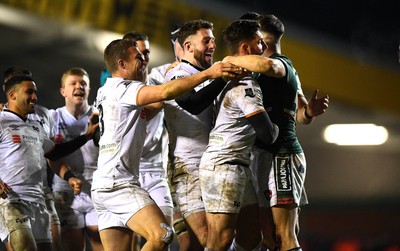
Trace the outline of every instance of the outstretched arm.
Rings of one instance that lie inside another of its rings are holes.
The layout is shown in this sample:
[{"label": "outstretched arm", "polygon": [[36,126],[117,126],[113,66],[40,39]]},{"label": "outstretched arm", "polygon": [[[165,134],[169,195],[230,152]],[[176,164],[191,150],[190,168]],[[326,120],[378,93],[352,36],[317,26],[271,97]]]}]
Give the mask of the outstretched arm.
[{"label": "outstretched arm", "polygon": [[144,105],[155,102],[174,99],[188,92],[200,84],[208,79],[215,79],[223,76],[228,77],[234,77],[238,74],[242,74],[242,70],[240,67],[227,63],[218,62],[214,64],[214,65],[207,69],[198,73],[182,78],[178,78],[160,85],[156,86],[143,86],[139,91],[137,95],[137,105]]},{"label": "outstretched arm", "polygon": [[278,59],[274,59],[262,56],[256,55],[244,55],[242,56],[228,56],[223,59],[223,62],[228,62],[243,68],[249,71],[254,72],[261,73],[271,77],[280,78],[284,77],[286,74],[286,69],[282,61]]},{"label": "outstretched arm", "polygon": [[175,100],[178,104],[180,106],[187,111],[194,115],[198,115],[205,109],[210,106],[219,94],[222,91],[226,84],[222,77],[213,80],[210,84],[206,86],[197,92],[194,90],[179,97]]}]

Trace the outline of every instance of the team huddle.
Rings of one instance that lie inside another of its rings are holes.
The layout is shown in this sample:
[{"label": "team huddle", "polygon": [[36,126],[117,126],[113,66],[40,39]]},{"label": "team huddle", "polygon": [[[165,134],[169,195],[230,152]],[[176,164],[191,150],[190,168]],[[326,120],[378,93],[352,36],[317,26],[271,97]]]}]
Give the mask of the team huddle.
[{"label": "team huddle", "polygon": [[175,56],[175,62],[148,70],[151,52],[148,37],[143,33],[131,32],[109,44],[104,51],[104,61],[107,69],[102,72],[102,82],[93,105],[89,105],[90,80],[86,71],[78,67],[70,68],[62,75],[60,93],[65,99],[65,106],[55,109],[47,109],[37,104],[37,87],[31,72],[23,67],[11,67],[4,72],[3,88],[7,98],[0,115],[0,237],[8,250],[85,250],[86,243],[90,243],[91,250],[169,250],[173,237],[177,238],[180,250],[266,250],[295,251],[302,250],[298,239],[299,225],[299,207],[308,203],[304,185],[307,167],[303,150],[296,136],[296,123],[309,124],[317,116],[324,113],[328,107],[329,96],[318,98],[318,89],[307,102],[301,88],[300,81],[291,61],[281,53],[280,41],[284,33],[284,26],[276,16],[250,12],[229,24],[221,34],[230,53],[220,62],[212,62],[216,46],[212,23],[204,20],[192,20],[179,25],[171,32],[171,40]]}]

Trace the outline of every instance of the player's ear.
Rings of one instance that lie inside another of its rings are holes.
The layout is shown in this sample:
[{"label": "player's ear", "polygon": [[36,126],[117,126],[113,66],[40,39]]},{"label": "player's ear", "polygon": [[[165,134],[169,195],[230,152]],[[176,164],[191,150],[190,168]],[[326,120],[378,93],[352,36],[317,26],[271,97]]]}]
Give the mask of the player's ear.
[{"label": "player's ear", "polygon": [[193,49],[191,45],[192,45],[190,41],[186,40],[183,45],[184,50],[186,51],[193,52]]},{"label": "player's ear", "polygon": [[64,97],[66,97],[65,91],[63,87],[61,87],[60,90],[60,94]]},{"label": "player's ear", "polygon": [[240,55],[250,55],[251,53],[251,51],[249,45],[246,43],[242,43],[244,44],[240,44],[240,49],[239,47]]}]

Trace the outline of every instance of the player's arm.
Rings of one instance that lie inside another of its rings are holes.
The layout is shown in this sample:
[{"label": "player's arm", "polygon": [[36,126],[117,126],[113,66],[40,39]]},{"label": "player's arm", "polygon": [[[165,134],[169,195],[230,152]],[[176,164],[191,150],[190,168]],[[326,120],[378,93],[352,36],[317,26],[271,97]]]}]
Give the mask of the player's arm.
[{"label": "player's arm", "polygon": [[244,55],[242,56],[226,56],[223,60],[223,62],[228,62],[243,68],[249,71],[254,72],[261,73],[271,77],[280,78],[284,77],[286,74],[286,69],[282,61],[278,59],[274,59],[262,56],[256,55]]},{"label": "player's arm", "polygon": [[75,177],[75,176],[69,169],[65,164],[61,163],[62,162],[58,160],[56,161],[49,161],[49,165],[53,172],[58,176],[63,179],[67,181],[74,192],[74,194],[78,194],[81,192],[82,182],[80,179]]},{"label": "player's arm", "polygon": [[144,108],[146,115],[146,120],[148,121],[155,117],[162,109],[164,107],[164,103],[162,102],[156,102],[144,106]]},{"label": "player's arm", "polygon": [[215,79],[223,76],[230,77],[235,77],[236,74],[241,74],[242,70],[241,68],[231,64],[227,63],[218,62],[209,68],[196,74],[195,74],[182,78],[175,79],[158,86],[144,86],[138,91],[136,103],[138,105],[144,105],[155,102],[174,99],[186,93],[208,79]]},{"label": "player's arm", "polygon": [[274,143],[277,138],[279,133],[279,129],[276,125],[272,123],[266,111],[260,111],[247,116],[246,117],[247,119],[254,129],[256,133],[257,141],[259,144],[260,142],[262,147],[265,147],[273,143]]},{"label": "player's arm", "polygon": [[98,127],[98,123],[93,123],[93,119],[94,115],[93,113],[90,119],[89,118],[88,128],[85,134],[81,135],[78,137],[70,141],[58,144],[55,144],[50,150],[45,153],[45,157],[50,160],[54,161],[70,154],[78,149],[82,146],[89,140],[92,138],[96,131]]},{"label": "player's arm", "polygon": [[12,192],[12,188],[9,185],[5,183],[0,179],[0,198],[4,198],[3,199],[7,198],[8,195],[11,190]]},{"label": "player's arm", "polygon": [[179,97],[175,100],[178,104],[180,106],[187,111],[195,115],[199,114],[212,104],[212,103],[223,89],[226,84],[222,77],[215,79],[208,85],[198,91],[193,90]]},{"label": "player's arm", "polygon": [[324,97],[318,98],[319,89],[316,89],[311,97],[308,102],[305,97],[302,93],[298,93],[298,107],[296,117],[297,122],[304,124],[308,124],[312,122],[314,118],[315,117],[325,113],[329,105],[329,97],[328,95],[322,96]]}]

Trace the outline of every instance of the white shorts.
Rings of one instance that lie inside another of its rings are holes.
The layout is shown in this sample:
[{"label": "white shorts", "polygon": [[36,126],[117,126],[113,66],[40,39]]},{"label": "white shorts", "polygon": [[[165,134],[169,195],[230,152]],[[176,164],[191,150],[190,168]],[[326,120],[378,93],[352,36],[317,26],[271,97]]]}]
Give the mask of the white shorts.
[{"label": "white shorts", "polygon": [[200,166],[200,183],[202,191],[202,196],[204,200],[205,208],[206,212],[211,213],[239,213],[240,209],[250,205],[257,204],[257,197],[252,184],[251,177],[251,172],[248,167],[241,165],[233,164],[213,165],[209,165],[205,164]]},{"label": "white shorts", "polygon": [[73,229],[82,229],[88,226],[98,226],[98,216],[96,211],[95,211],[91,197],[85,193],[81,193],[77,195],[73,195],[73,191],[68,192],[64,191],[53,191],[54,200],[57,212],[60,219],[62,232]]},{"label": "white shorts", "polygon": [[257,195],[258,199],[258,203],[259,207],[265,207],[269,206],[269,189],[268,187],[269,175],[272,165],[273,158],[273,154],[263,149],[257,147],[253,147],[251,154],[251,162],[249,167],[252,173],[252,177],[253,185]]},{"label": "white shorts", "polygon": [[274,156],[273,164],[269,176],[269,190],[270,206],[283,205],[293,205],[300,206],[308,203],[308,202],[304,187],[304,183],[306,174],[306,162],[304,153],[298,153],[296,154],[278,154]]},{"label": "white shorts", "polygon": [[174,172],[172,180],[173,191],[174,190],[176,194],[176,198],[178,199],[179,209],[185,218],[194,213],[201,212],[205,211],[203,200],[201,194],[199,179],[199,164],[180,164],[176,164],[174,168]]},{"label": "white shorts", "polygon": [[36,203],[23,200],[13,201],[6,200],[0,199],[0,237],[2,241],[9,237],[9,234],[14,231],[20,229],[31,229],[32,232],[35,239],[36,243],[51,243],[51,238],[49,218],[45,205],[38,204]]},{"label": "white shorts", "polygon": [[141,209],[149,205],[155,204],[154,200],[151,198],[146,190],[135,184],[124,183],[109,189],[98,189],[92,190],[92,198],[94,206],[98,214],[98,225],[99,231],[107,228],[116,227],[124,227],[128,228],[127,225],[128,220],[137,212]]},{"label": "white shorts", "polygon": [[[165,173],[151,172],[141,172],[139,176],[139,180],[142,188],[143,188],[147,191],[158,206],[163,212],[165,216],[166,215],[172,216],[172,212],[173,206],[170,188],[169,189],[168,181],[164,174]],[[168,210],[164,210],[167,206]]]}]

